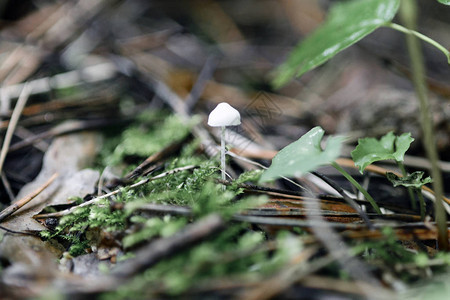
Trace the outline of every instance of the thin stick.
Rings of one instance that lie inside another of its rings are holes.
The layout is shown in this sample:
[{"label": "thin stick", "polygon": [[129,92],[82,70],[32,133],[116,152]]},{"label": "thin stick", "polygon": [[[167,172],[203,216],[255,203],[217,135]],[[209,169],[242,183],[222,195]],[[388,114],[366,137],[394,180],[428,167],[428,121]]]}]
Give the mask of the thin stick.
[{"label": "thin stick", "polygon": [[50,177],[51,178],[35,191],[29,195],[17,201],[6,208],[0,213],[0,222],[9,216],[29,202],[37,196],[44,190],[58,177],[58,176],[57,172]]},{"label": "thin stick", "polygon": [[14,131],[24,107],[25,107],[27,101],[29,97],[31,91],[27,83],[25,83],[22,90],[15,107],[11,117],[9,125],[7,129],[2,148],[0,154],[0,173],[2,170],[3,166],[9,147]]},{"label": "thin stick", "polygon": [[[53,213],[43,214],[33,216],[36,219],[54,217],[61,217],[69,214],[76,210],[76,209],[91,205],[96,203],[103,199],[110,197],[119,193],[123,190],[118,189],[111,192],[95,198],[76,206],[74,206],[69,209]],[[183,167],[177,168],[150,178],[146,178],[134,184],[129,186],[129,188],[135,188],[156,179],[162,178],[168,175],[178,172],[195,168],[195,164]]]}]

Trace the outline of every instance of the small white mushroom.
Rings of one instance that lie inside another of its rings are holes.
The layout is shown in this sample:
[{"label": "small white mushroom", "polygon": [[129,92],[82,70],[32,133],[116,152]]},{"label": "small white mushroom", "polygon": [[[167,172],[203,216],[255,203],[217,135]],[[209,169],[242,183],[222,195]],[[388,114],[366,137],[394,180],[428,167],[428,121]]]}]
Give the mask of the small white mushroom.
[{"label": "small white mushroom", "polygon": [[227,103],[223,102],[218,104],[216,108],[210,113],[208,120],[208,125],[213,127],[232,126],[240,125],[241,123],[240,118],[240,114],[237,110]]},{"label": "small white mushroom", "polygon": [[223,102],[218,104],[216,108],[209,114],[208,125],[214,127],[222,127],[221,138],[221,159],[222,179],[224,180],[226,179],[225,174],[225,126],[234,126],[241,125],[240,114],[237,110],[227,103]]}]

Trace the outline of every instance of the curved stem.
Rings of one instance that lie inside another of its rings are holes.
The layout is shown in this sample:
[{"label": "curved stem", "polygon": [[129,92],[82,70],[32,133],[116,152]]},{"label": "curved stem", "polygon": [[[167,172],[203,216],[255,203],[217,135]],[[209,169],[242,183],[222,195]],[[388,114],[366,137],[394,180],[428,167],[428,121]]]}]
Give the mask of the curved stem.
[{"label": "curved stem", "polygon": [[354,179],[351,175],[335,162],[332,162],[332,166],[338,170],[346,179],[360,191],[369,202],[378,214],[382,214],[381,210],[377,204],[367,191]]},{"label": "curved stem", "polygon": [[449,65],[450,63],[450,51],[449,51],[443,46],[434,40],[429,37],[422,34],[414,30],[409,29],[395,23],[386,23],[385,26],[401,32],[406,34],[415,36],[420,39],[432,45],[438,49],[446,55]]},{"label": "curved stem", "polygon": [[[407,187],[407,190],[410,198],[411,204],[413,210],[416,211],[417,208],[416,201],[413,190],[411,187]],[[405,177],[407,176],[407,173],[404,165],[402,161],[396,161],[399,168],[404,178]]]},{"label": "curved stem", "polygon": [[425,201],[423,196],[422,193],[421,189],[416,189],[417,194],[419,199],[420,210],[421,218],[422,222],[425,218]]},{"label": "curved stem", "polygon": [[[222,126],[221,129],[221,168],[222,180],[226,180],[226,169],[225,154],[225,126]],[[225,186],[223,186],[223,189],[225,189]]]},{"label": "curved stem", "polygon": [[312,174],[318,177],[337,191],[352,208],[354,208],[361,217],[366,223],[369,229],[373,230],[374,228],[373,224],[372,223],[367,215],[355,201],[345,193],[345,192],[339,185],[335,183],[326,176],[316,171],[315,170]]}]

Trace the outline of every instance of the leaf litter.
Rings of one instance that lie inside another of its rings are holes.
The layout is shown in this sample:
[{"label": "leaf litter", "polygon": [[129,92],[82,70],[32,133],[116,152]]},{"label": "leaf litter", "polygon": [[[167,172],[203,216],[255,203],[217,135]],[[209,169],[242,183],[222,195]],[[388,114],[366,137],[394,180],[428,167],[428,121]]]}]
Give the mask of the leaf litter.
[{"label": "leaf litter", "polygon": [[[332,128],[335,121],[325,115],[339,110],[319,99],[335,93],[341,82],[332,77],[332,70],[344,70],[346,80],[362,82],[355,67],[343,63],[340,68],[323,68],[308,79],[312,88],[321,75],[332,83],[310,94],[301,90],[306,99],[316,99],[314,104],[289,98],[290,92],[280,96],[272,91],[266,94],[285,112],[281,117],[264,110],[246,91],[230,83],[244,81],[247,75],[228,73],[230,66],[255,63],[259,70],[266,70],[272,54],[250,45],[253,54],[250,59],[237,43],[230,43],[233,37],[244,36],[230,19],[211,25],[210,30],[220,32],[222,24],[228,24],[228,35],[206,33],[225,54],[219,65],[209,65],[183,45],[188,44],[199,53],[206,49],[198,37],[179,31],[181,25],[165,18],[166,30],[140,35],[149,22],[134,27],[135,37],[119,36],[113,50],[95,43],[83,54],[77,52],[83,40],[95,32],[100,41],[104,36],[92,28],[120,28],[127,25],[114,23],[129,17],[136,22],[143,20],[129,14],[137,11],[125,6],[108,7],[107,1],[79,2],[81,6],[56,5],[40,12],[48,17],[48,33],[42,36],[28,27],[21,27],[15,33],[42,39],[48,52],[65,44],[67,52],[60,58],[80,75],[74,58],[86,56],[86,63],[109,68],[107,73],[89,72],[90,78],[64,76],[70,85],[52,79],[53,85],[42,85],[35,91],[18,124],[32,131],[11,149],[10,161],[17,162],[16,153],[35,153],[34,141],[53,139],[42,163],[41,171],[34,181],[22,188],[16,199],[20,199],[38,189],[56,172],[59,178],[28,204],[0,224],[3,228],[0,246],[0,291],[9,298],[48,297],[54,293],[70,296],[96,296],[103,299],[142,299],[167,297],[264,299],[304,295],[316,299],[340,296],[348,298],[386,299],[405,292],[407,287],[448,270],[449,256],[435,248],[436,232],[431,214],[423,222],[417,211],[412,210],[404,194],[390,186],[384,176],[393,166],[367,166],[368,185],[385,214],[378,215],[335,173],[323,166],[315,181],[289,173],[290,181],[279,180],[269,185],[260,185],[260,166],[268,165],[274,152],[320,123],[325,128]],[[219,136],[205,125],[205,116],[214,106],[226,100],[247,115],[253,112],[253,118],[243,118],[243,126],[231,129],[229,145],[235,153],[229,161],[226,173],[237,180],[221,181],[217,155]],[[16,60],[27,55],[33,57],[36,65],[18,66],[20,76],[9,76],[9,86],[20,90],[21,78],[29,78],[41,66],[42,54],[27,51]],[[330,194],[327,182],[339,187],[361,207],[374,227],[369,229],[362,216],[338,192]],[[74,28],[53,26],[53,22],[72,9],[77,9],[71,16],[79,20]],[[357,168],[341,157],[336,159],[363,183]],[[61,131],[55,130],[62,121],[75,118],[77,126]],[[211,5],[209,12],[224,16],[223,6]],[[204,88],[197,96],[188,93],[195,84]],[[114,174],[97,181],[107,165]],[[50,108],[38,97],[55,97]],[[218,73],[194,71],[203,68],[218,68]],[[6,164],[8,179],[14,179],[11,166]],[[199,24],[202,15],[196,15],[191,22]],[[340,127],[349,124],[344,117],[339,120]],[[39,237],[16,232],[39,232]],[[120,18],[102,18],[103,14],[120,16]],[[305,7],[321,10],[312,2]],[[40,16],[31,14],[27,23]],[[428,195],[426,203],[430,207],[432,196]],[[56,38],[65,30],[66,38]],[[371,84],[384,76],[371,78]],[[189,95],[189,106],[182,100]],[[86,129],[90,132],[67,133]],[[98,130],[102,132],[105,142],[99,137]],[[41,94],[46,89],[54,95]]]},{"label": "leaf litter", "polygon": [[94,133],[80,133],[56,138],[44,156],[42,170],[34,181],[23,187],[16,199],[20,199],[38,188],[54,174],[59,174],[57,179],[47,188],[28,204],[21,208],[12,216],[2,223],[5,228],[23,232],[32,231],[39,231],[46,230],[46,227],[37,222],[33,217],[49,205],[69,204],[73,203],[73,200],[68,200],[72,197],[83,197],[87,194],[92,193],[96,187],[96,182],[99,178],[99,172],[83,168],[91,165],[101,144],[101,137]]}]

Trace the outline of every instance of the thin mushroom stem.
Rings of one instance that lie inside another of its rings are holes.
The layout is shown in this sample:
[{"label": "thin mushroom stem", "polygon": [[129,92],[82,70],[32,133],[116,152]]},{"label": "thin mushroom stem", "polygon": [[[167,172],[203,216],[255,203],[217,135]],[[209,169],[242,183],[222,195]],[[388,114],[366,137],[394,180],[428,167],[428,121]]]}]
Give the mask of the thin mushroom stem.
[{"label": "thin mushroom stem", "polygon": [[[221,168],[222,180],[226,180],[226,171],[225,152],[225,126],[221,126]],[[225,186],[223,186],[223,189],[225,189]]]}]

